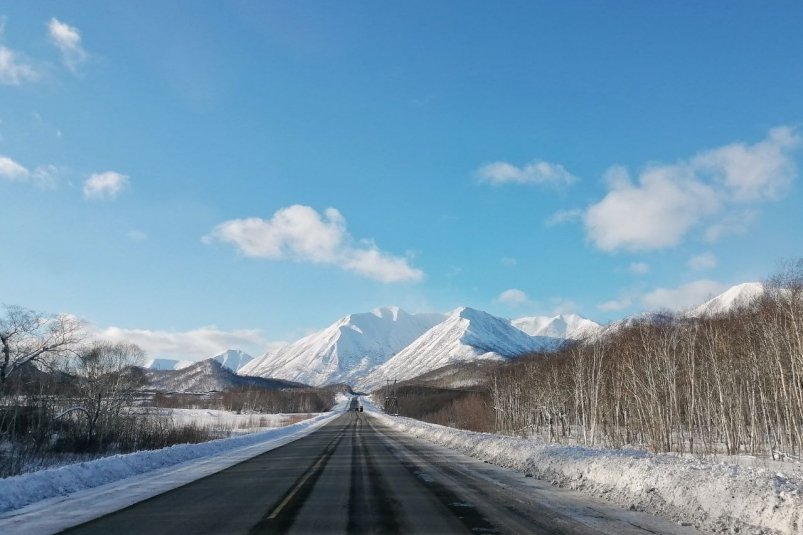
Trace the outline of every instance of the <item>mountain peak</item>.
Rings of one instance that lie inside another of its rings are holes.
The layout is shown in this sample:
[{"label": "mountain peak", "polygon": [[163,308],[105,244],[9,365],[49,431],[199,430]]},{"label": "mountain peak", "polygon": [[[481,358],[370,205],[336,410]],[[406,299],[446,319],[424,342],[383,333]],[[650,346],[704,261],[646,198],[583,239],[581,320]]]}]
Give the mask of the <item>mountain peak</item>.
[{"label": "mountain peak", "polygon": [[763,284],[758,282],[749,282],[736,285],[728,289],[721,294],[690,310],[686,315],[690,317],[703,317],[719,315],[748,305],[764,294],[765,288]]},{"label": "mountain peak", "polygon": [[531,336],[541,336],[562,339],[571,339],[575,340],[585,338],[599,332],[602,327],[595,322],[577,314],[566,313],[553,316],[538,316],[518,318],[512,321],[513,325]]},{"label": "mountain peak", "polygon": [[393,321],[398,321],[400,315],[404,315],[406,316],[410,314],[408,314],[397,306],[388,306],[376,308],[370,312],[379,318],[389,318]]}]

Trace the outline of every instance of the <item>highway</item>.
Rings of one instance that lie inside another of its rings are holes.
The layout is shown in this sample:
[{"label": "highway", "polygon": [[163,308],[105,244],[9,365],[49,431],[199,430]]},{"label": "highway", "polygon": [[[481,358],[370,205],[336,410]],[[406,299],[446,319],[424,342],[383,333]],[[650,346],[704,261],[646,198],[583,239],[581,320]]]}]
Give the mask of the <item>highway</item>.
[{"label": "highway", "polygon": [[64,532],[71,534],[271,534],[466,533],[532,533],[599,534],[696,533],[691,529],[638,512],[625,510],[452,452],[394,431],[366,412],[348,411],[309,436],[199,480]]}]

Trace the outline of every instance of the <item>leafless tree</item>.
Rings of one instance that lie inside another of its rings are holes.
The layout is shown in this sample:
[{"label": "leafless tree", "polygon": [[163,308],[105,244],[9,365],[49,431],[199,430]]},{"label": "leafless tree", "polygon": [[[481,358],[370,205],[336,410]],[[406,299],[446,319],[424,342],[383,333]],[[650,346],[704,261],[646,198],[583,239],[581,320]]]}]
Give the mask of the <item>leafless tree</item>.
[{"label": "leafless tree", "polygon": [[17,306],[5,306],[0,322],[0,387],[23,366],[37,362],[43,363],[55,357],[73,354],[84,337],[83,324],[73,317],[63,314],[50,316]]}]

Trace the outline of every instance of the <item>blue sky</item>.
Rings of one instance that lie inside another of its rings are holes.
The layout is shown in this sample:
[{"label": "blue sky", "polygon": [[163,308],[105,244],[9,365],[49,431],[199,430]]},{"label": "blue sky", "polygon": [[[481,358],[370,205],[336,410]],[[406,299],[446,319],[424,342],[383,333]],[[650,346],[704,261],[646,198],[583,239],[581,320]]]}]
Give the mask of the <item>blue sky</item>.
[{"label": "blue sky", "polygon": [[105,336],[137,339],[154,356],[205,356],[216,348],[235,346],[254,352],[322,327],[344,314],[394,304],[410,311],[446,311],[464,304],[506,317],[573,312],[604,322],[649,309],[686,307],[736,283],[762,279],[803,252],[803,193],[799,175],[803,154],[803,10],[797,2],[668,3],[622,2],[461,2],[363,2],[0,2],[0,295],[0,303],[79,315]]}]

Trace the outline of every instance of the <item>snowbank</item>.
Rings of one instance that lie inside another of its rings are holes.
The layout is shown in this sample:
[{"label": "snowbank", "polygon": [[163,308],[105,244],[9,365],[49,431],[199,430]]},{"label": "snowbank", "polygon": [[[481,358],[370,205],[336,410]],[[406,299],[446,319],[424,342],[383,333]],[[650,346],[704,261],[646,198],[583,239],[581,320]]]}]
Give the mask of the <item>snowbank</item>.
[{"label": "snowbank", "polygon": [[[114,456],[21,475],[0,480],[0,533],[7,528],[16,533],[51,533],[108,513],[218,471],[307,435],[337,417],[345,408],[347,399],[341,398],[337,407],[331,411],[292,425],[251,434],[197,444],[183,444],[161,449]],[[43,511],[47,511],[48,518],[41,518]],[[63,512],[56,507],[63,502]]]},{"label": "snowbank", "polygon": [[387,416],[366,403],[368,410],[376,411],[374,415],[393,428],[453,449],[470,456],[500,466],[514,469],[560,486],[582,491],[611,500],[629,508],[647,511],[684,523],[692,523],[703,530],[735,532],[750,528],[752,533],[769,533],[798,534],[803,532],[803,478],[766,469],[722,463],[718,464],[669,455],[653,455],[639,450],[621,450],[545,444],[522,438],[471,432],[430,424],[407,418]]}]

